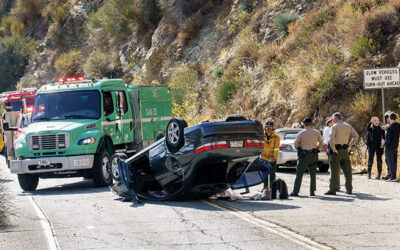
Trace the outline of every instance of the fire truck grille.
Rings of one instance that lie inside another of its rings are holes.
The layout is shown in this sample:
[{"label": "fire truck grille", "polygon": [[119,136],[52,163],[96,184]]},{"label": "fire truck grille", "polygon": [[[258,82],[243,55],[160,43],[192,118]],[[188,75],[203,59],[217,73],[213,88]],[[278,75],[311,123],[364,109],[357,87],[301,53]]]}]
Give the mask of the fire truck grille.
[{"label": "fire truck grille", "polygon": [[69,134],[67,133],[57,133],[59,134],[45,135],[32,135],[28,136],[29,149],[33,150],[46,150],[63,149],[68,148],[69,144]]}]

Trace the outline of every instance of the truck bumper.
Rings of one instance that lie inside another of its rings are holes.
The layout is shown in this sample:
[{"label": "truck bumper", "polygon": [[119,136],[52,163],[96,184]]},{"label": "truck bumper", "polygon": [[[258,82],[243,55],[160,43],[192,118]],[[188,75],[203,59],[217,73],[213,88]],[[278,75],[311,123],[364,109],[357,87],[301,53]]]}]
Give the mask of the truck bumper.
[{"label": "truck bumper", "polygon": [[10,160],[10,167],[11,173],[18,174],[27,174],[44,173],[55,172],[70,171],[86,169],[92,169],[94,160],[94,155],[79,155],[81,156],[59,157],[53,157],[32,159],[16,160]]}]

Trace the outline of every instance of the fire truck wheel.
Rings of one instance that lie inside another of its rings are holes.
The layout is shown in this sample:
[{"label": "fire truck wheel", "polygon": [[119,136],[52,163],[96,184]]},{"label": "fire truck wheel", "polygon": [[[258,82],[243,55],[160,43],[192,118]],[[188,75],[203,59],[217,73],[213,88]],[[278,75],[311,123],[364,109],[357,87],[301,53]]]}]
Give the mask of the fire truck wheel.
[{"label": "fire truck wheel", "polygon": [[92,171],[93,180],[96,187],[104,187],[109,186],[112,180],[111,173],[111,162],[110,155],[106,148],[104,146],[99,153],[95,155],[94,163]]},{"label": "fire truck wheel", "polygon": [[121,181],[118,164],[120,160],[124,160],[128,158],[126,154],[120,153],[115,153],[111,159],[111,172],[112,178],[116,181]]},{"label": "fire truck wheel", "polygon": [[166,132],[166,141],[169,151],[173,152],[174,153],[180,150],[180,149],[184,144],[184,128],[188,126],[185,120],[184,120],[180,118],[173,118],[168,122]]},{"label": "fire truck wheel", "polygon": [[37,187],[39,182],[39,176],[35,175],[25,174],[18,174],[18,179],[20,187],[25,191],[32,191],[36,190]]}]

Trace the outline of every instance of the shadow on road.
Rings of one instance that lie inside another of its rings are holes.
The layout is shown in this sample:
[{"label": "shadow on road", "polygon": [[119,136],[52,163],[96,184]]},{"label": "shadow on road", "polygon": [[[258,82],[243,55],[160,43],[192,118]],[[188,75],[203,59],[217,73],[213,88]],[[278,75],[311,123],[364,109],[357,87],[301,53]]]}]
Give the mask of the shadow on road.
[{"label": "shadow on road", "polygon": [[385,198],[376,196],[374,195],[362,193],[354,193],[351,195],[342,195],[339,193],[338,192],[336,196],[317,196],[316,198],[321,200],[328,201],[333,201],[348,202],[352,202],[356,199],[361,200],[369,200],[373,201],[374,199],[375,201],[377,200],[381,201],[390,200],[389,198]]},{"label": "shadow on road", "polygon": [[18,195],[23,196],[30,195],[35,196],[58,195],[82,194],[93,193],[110,192],[110,191],[109,187],[97,188],[94,185],[93,181],[89,179],[87,180],[83,180],[78,182],[59,185],[56,186],[39,189],[35,191],[31,192],[26,192],[26,191]]},{"label": "shadow on road", "polygon": [[14,181],[11,179],[1,179],[0,177],[0,183],[6,183]]},{"label": "shadow on road", "polygon": [[[280,210],[297,209],[301,207],[297,206],[273,203],[273,201],[260,201],[242,200],[232,202],[223,202],[217,201],[217,203],[225,204],[229,206],[234,206],[240,205],[240,211],[250,212],[259,211]],[[221,210],[201,201],[165,201],[161,202],[149,201],[145,201],[145,203],[159,205],[179,207],[187,208],[191,208],[210,211],[217,210]],[[215,202],[215,199],[209,199],[205,201]]]}]

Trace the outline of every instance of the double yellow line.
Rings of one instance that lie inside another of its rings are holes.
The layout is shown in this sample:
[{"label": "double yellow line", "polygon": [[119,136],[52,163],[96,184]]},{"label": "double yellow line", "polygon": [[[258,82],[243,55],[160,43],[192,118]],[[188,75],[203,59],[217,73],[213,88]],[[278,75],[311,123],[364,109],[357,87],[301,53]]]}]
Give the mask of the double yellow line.
[{"label": "double yellow line", "polygon": [[319,243],[312,240],[278,225],[258,218],[249,213],[230,206],[224,203],[220,202],[216,200],[202,200],[202,202],[221,210],[228,212],[233,215],[245,221],[257,226],[265,229],[273,233],[283,237],[297,244],[306,248],[315,250],[326,249],[332,249],[332,248]]}]

